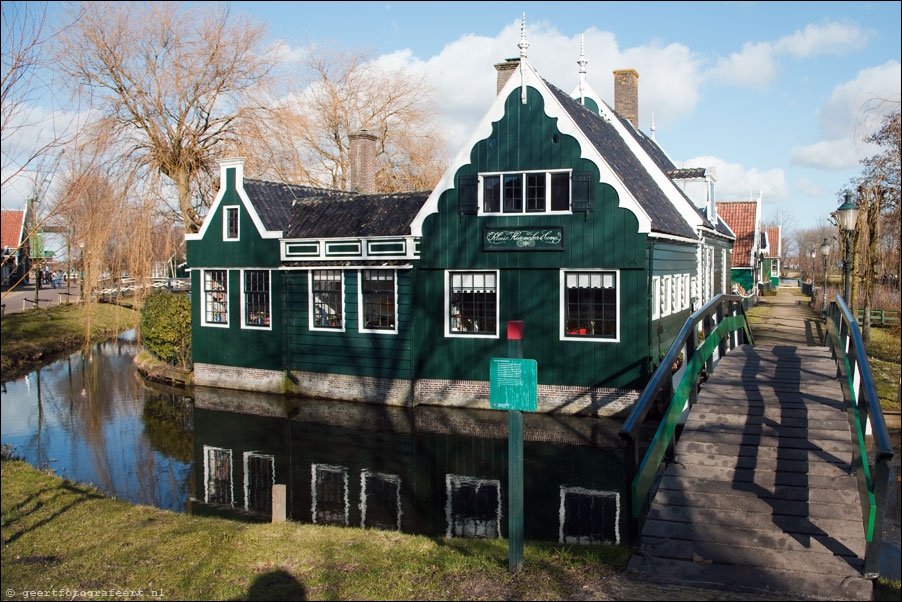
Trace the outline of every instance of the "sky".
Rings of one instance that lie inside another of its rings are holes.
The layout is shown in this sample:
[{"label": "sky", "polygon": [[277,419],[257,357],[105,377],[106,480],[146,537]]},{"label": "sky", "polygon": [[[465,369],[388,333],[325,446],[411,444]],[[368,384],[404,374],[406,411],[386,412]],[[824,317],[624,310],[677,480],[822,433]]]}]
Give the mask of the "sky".
[{"label": "sky", "polygon": [[[392,68],[403,67],[427,74],[440,110],[438,118],[449,143],[449,158],[458,151],[489,107],[495,93],[495,62],[518,55],[521,15],[525,12],[529,60],[541,76],[567,92],[576,88],[580,39],[584,36],[589,84],[613,107],[613,69],[633,68],[639,72],[639,128],[648,133],[654,115],[656,140],[678,166],[716,168],[718,201],[745,200],[762,192],[764,219],[783,216],[793,228],[819,227],[838,204],[836,192],[861,171],[859,161],[875,151],[861,140],[878,125],[881,106],[898,108],[902,89],[901,2],[818,2],[814,3],[762,2],[578,2],[422,2],[378,3],[300,2],[296,3],[234,2],[231,10],[251,15],[266,23],[273,44],[282,45],[287,62],[302,55],[311,44],[330,44],[367,51],[378,64]],[[16,189],[4,190],[3,209],[10,209],[24,197]]]}]

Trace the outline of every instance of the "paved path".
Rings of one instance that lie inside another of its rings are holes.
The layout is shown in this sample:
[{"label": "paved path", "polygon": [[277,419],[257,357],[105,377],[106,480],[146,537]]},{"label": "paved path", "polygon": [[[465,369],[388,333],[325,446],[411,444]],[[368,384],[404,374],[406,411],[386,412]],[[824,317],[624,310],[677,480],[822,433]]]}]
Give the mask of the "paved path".
[{"label": "paved path", "polygon": [[[34,308],[34,285],[26,286],[20,285],[11,290],[7,290],[7,286],[2,288],[2,302],[4,315],[23,311],[23,299],[27,300],[24,309]],[[61,301],[66,304],[67,294],[65,282],[58,289],[54,289],[49,285],[44,285],[39,291],[39,306],[43,308],[58,305]],[[72,301],[77,300],[80,292],[76,282],[69,290]]]},{"label": "paved path", "polygon": [[757,305],[748,312],[749,319],[756,344],[773,345],[819,346],[823,345],[825,331],[823,322],[808,305],[809,297],[802,295],[798,289],[778,289],[777,296],[761,296]]}]

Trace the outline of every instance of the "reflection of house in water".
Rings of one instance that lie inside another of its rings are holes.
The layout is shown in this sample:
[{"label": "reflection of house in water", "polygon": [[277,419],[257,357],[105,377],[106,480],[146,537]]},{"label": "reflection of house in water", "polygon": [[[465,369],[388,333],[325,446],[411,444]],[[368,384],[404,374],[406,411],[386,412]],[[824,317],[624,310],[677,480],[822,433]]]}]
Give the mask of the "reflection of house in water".
[{"label": "reflection of house in water", "polygon": [[[403,408],[308,399],[294,406],[282,396],[196,387],[194,421],[195,461],[203,466],[203,482],[198,482],[194,511],[221,510],[268,519],[271,508],[271,490],[273,483],[286,484],[288,517],[301,522],[393,530],[427,535],[495,538],[507,536],[507,420],[504,412],[427,407]],[[616,434],[620,423],[607,419],[526,415],[524,459],[526,508],[526,538],[576,543],[620,542],[620,490],[623,482],[622,455]],[[254,414],[236,413],[253,407]]]}]

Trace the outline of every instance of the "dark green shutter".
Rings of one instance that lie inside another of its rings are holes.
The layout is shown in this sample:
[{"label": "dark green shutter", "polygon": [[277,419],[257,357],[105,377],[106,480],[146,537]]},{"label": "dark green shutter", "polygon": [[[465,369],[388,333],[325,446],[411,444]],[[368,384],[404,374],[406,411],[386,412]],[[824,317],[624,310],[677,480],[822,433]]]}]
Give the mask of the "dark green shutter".
[{"label": "dark green shutter", "polygon": [[471,175],[467,176],[462,175],[458,177],[458,186],[459,212],[465,214],[478,214],[478,177]]},{"label": "dark green shutter", "polygon": [[592,211],[592,173],[576,172],[572,176],[572,201],[571,208],[573,212],[583,212]]}]

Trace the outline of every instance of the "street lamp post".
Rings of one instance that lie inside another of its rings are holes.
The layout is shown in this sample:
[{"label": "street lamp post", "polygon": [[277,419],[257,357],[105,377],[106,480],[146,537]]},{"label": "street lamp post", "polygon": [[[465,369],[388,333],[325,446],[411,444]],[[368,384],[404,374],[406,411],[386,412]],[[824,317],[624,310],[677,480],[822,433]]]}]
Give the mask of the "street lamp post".
[{"label": "street lamp post", "polygon": [[852,193],[847,191],[844,196],[844,203],[837,209],[836,214],[837,220],[844,235],[845,241],[844,266],[844,298],[847,304],[853,312],[857,312],[857,307],[852,307],[854,302],[850,299],[850,240],[852,231],[854,230],[857,222],[858,212],[858,208],[852,201]]},{"label": "street lamp post", "polygon": [[831,244],[826,237],[825,238],[821,246],[821,253],[823,257],[824,268],[823,289],[823,314],[826,315],[827,309],[827,295],[826,291],[827,279],[827,258],[831,249]]}]

